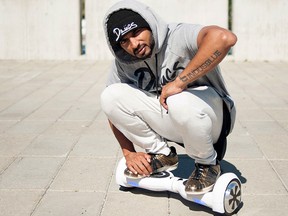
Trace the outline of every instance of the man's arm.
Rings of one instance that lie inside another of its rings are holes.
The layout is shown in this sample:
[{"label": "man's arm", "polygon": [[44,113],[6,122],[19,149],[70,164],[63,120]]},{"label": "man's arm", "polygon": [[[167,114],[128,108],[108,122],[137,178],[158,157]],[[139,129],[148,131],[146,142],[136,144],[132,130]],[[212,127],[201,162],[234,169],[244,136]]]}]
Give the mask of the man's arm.
[{"label": "man's arm", "polygon": [[150,155],[143,152],[136,152],[133,144],[130,140],[126,138],[126,136],[122,133],[114,126],[110,120],[109,119],[109,123],[112,130],[116,138],[119,143],[122,150],[123,156],[124,156],[126,160],[126,164],[129,170],[136,174],[144,175],[148,176],[152,173],[152,169],[150,165],[150,160],[151,156]]},{"label": "man's arm", "polygon": [[168,107],[166,103],[166,99],[170,96],[182,92],[186,88],[188,84],[196,80],[210,71],[221,62],[226,55],[230,49],[237,41],[237,36],[230,31],[217,26],[207,26],[202,29],[199,33],[197,38],[198,50],[194,57],[183,71],[174,81],[169,83],[162,88],[162,92],[160,98],[160,103],[166,110]]}]

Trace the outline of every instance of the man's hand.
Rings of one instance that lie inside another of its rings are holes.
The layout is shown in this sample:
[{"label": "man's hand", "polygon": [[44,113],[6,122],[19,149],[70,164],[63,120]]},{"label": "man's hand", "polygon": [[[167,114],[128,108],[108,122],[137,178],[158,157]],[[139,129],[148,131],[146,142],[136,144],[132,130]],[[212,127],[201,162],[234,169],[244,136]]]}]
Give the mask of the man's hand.
[{"label": "man's hand", "polygon": [[164,86],[162,87],[162,91],[159,99],[162,106],[167,110],[168,110],[168,106],[166,102],[166,99],[170,96],[177,94],[183,91],[186,87],[182,81],[181,81],[178,76],[173,82],[168,83]]},{"label": "man's hand", "polygon": [[129,154],[126,154],[125,157],[126,161],[126,165],[129,170],[135,174],[137,174],[145,176],[150,176],[152,173],[152,168],[150,164],[151,160],[151,156],[149,154],[142,152],[129,152]]},{"label": "man's hand", "polygon": [[151,156],[148,154],[141,152],[136,152],[133,144],[130,140],[125,137],[123,133],[118,130],[112,123],[110,120],[109,123],[113,132],[121,147],[124,156],[126,160],[126,164],[128,169],[132,172],[136,174],[144,175],[145,176],[149,176],[152,172],[152,168],[150,165],[151,160]]}]

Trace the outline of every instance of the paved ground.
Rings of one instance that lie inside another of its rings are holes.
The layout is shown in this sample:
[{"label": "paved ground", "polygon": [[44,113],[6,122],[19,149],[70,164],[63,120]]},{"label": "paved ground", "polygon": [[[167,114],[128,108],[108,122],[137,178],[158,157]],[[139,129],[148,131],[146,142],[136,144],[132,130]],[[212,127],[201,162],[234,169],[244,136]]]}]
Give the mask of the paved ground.
[{"label": "paved ground", "polygon": [[[0,216],[36,216],[91,215],[95,216],[126,215],[153,215],[162,216],[191,215],[217,215],[208,209],[182,199],[179,195],[165,192],[156,193],[137,189],[130,192],[119,191],[114,179],[115,168],[121,155],[118,145],[108,127],[105,117],[100,109],[99,98],[107,74],[108,62],[70,61],[0,61]],[[237,214],[243,216],[259,215],[263,216],[274,215],[284,216],[288,210],[288,176],[287,172],[288,162],[288,90],[288,62],[222,62],[223,74],[230,90],[237,102],[238,114],[234,132],[229,137],[229,143],[226,157],[222,164],[224,171],[231,171],[236,173],[242,182],[243,206]],[[183,149],[177,146],[178,151],[183,161],[186,157]],[[182,162],[179,169],[188,169]],[[193,162],[190,161],[188,167],[193,167]]]}]

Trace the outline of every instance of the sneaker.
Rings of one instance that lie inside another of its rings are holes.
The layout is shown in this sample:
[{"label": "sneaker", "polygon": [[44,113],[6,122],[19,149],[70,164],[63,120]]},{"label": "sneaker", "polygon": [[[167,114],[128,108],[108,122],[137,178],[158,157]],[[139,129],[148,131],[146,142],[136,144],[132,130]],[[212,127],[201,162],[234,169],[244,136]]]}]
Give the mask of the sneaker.
[{"label": "sneaker", "polygon": [[[158,173],[164,171],[171,171],[177,169],[178,165],[178,155],[177,155],[175,147],[171,146],[173,147],[170,147],[171,151],[169,155],[168,156],[161,154],[150,154],[151,156],[151,161],[150,165],[151,165],[153,171],[152,174]],[[124,175],[127,177],[136,179],[146,177],[141,175],[132,173],[127,167],[124,171]]]},{"label": "sneaker", "polygon": [[188,194],[202,194],[207,192],[211,190],[213,187],[221,172],[219,164],[215,165],[205,165],[196,163],[195,165],[195,169],[187,181],[185,185],[185,192]]}]

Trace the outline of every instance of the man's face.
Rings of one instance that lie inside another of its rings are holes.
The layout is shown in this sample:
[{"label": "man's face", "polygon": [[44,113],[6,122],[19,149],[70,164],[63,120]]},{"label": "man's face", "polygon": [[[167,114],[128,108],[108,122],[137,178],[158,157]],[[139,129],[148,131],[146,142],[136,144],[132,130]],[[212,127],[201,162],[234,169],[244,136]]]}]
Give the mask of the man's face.
[{"label": "man's face", "polygon": [[120,45],[127,53],[140,59],[146,59],[146,58],[151,56],[154,45],[154,41],[150,30],[146,28],[140,28],[133,30],[124,35],[120,42]]}]

